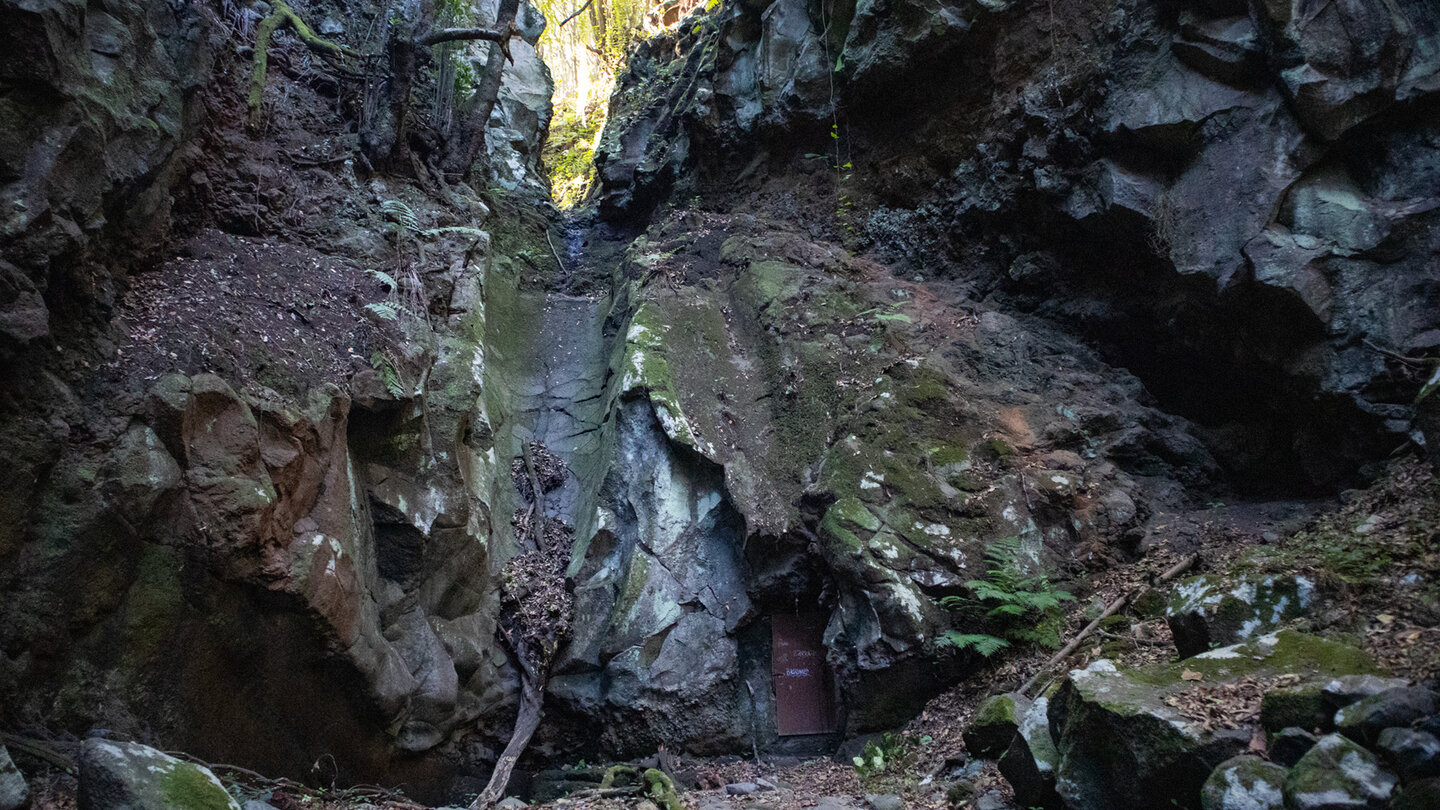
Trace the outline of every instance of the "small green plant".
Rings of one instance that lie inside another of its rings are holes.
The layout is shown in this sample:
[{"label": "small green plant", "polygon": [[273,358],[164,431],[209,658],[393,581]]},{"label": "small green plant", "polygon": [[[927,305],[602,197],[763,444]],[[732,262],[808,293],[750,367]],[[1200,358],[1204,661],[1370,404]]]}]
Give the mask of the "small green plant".
[{"label": "small green plant", "polygon": [[393,362],[388,355],[380,351],[375,351],[370,358],[371,364],[388,392],[397,399],[403,399],[406,395],[406,391],[399,374]]},{"label": "small green plant", "polygon": [[904,735],[887,732],[866,742],[861,755],[852,757],[852,761],[862,781],[873,781],[888,771],[893,774],[902,768],[914,754],[915,748],[912,741]]},{"label": "small green plant", "polygon": [[986,658],[1013,644],[1035,644],[1050,648],[1060,647],[1060,631],[1063,626],[1063,603],[1074,599],[1068,592],[1055,588],[1045,574],[1026,575],[1019,536],[1011,536],[996,542],[985,554],[989,566],[984,579],[970,580],[965,584],[974,596],[948,596],[941,599],[942,605],[978,623],[984,632],[976,633],[946,632],[939,640],[940,644],[962,650],[972,649]]}]

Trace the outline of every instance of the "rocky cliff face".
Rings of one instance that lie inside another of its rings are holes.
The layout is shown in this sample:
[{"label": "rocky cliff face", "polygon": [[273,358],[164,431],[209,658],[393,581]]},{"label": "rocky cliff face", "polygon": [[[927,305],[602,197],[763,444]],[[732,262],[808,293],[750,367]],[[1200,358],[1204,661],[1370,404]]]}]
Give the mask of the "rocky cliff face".
[{"label": "rocky cliff face", "polygon": [[556,662],[539,755],[738,751],[775,742],[770,619],[813,611],[841,707],[838,733],[891,726],[975,661],[935,648],[955,618],[937,605],[983,571],[987,546],[1016,536],[1027,566],[1073,576],[1142,554],[1158,530],[1152,517],[1233,486],[1310,492],[1336,486],[1407,439],[1419,358],[1440,346],[1435,105],[1440,57],[1436,12],[1425,3],[1211,3],[1183,12],[1163,3],[726,3],[641,46],[616,93],[600,153],[600,225],[559,229],[545,207],[538,145],[549,123],[549,76],[532,49],[541,19],[523,11],[478,172],[462,184],[433,161],[456,109],[435,56],[421,65],[406,163],[382,175],[358,148],[388,76],[376,65],[393,9],[363,3],[295,5],[319,33],[371,57],[348,69],[323,69],[293,36],[272,43],[261,127],[246,122],[258,5],[0,3],[0,89],[0,243],[4,469],[0,516],[0,722],[107,728],[280,774],[322,769],[443,789],[454,770],[484,771],[513,719],[518,673],[497,631],[503,566],[514,554],[518,496],[510,473],[526,442],[542,442],[569,470],[543,508],[573,529],[574,634]]},{"label": "rocky cliff face", "polygon": [[[735,190],[732,180],[831,168],[824,190],[846,245],[880,250],[921,275],[960,278],[974,294],[1068,323],[1106,348],[1106,356],[1136,372],[1165,406],[1200,423],[1207,442],[1242,483],[1270,491],[1331,486],[1405,441],[1417,378],[1394,358],[1435,351],[1435,94],[1440,78],[1437,12],[1428,3],[1215,2],[1187,8],[1152,2],[1019,4],[1007,2],[811,3],[734,3],[642,48],[614,97],[618,111],[599,154],[602,211],[619,220],[641,217],[668,194]],[[797,186],[771,183],[761,193],[781,206]]]}]

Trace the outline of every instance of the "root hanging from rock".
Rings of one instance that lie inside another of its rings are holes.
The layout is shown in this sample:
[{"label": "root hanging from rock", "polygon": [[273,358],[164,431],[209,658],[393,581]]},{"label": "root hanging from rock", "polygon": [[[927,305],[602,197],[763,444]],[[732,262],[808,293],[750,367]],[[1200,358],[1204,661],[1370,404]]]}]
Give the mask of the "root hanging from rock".
[{"label": "root hanging from rock", "polygon": [[272,35],[284,25],[289,25],[310,50],[323,56],[336,59],[356,55],[352,50],[329,40],[319,37],[284,0],[274,0],[271,13],[260,22],[256,29],[251,85],[248,98],[249,124],[252,129],[258,129],[263,121],[263,97],[268,67],[268,53]]},{"label": "root hanging from rock", "polygon": [[574,529],[561,519],[544,515],[544,495],[562,486],[568,471],[564,463],[537,441],[524,446],[523,457],[512,462],[512,483],[528,506],[516,510],[512,522],[519,551],[506,565],[503,571],[501,630],[505,641],[514,656],[521,674],[521,702],[512,736],[498,760],[488,784],[471,805],[471,810],[494,806],[503,796],[505,787],[523,751],[539,725],[550,668],[571,631],[574,599],[565,576],[573,547]]}]

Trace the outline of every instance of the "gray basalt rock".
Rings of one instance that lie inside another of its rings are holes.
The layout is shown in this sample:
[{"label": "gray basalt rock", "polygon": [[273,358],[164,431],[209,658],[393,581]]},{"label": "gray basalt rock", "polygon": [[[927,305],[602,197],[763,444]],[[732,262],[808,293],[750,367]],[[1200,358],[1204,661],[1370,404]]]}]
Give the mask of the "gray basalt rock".
[{"label": "gray basalt rock", "polygon": [[1303,615],[1311,607],[1314,597],[1314,583],[1302,576],[1274,577],[1229,583],[1211,574],[1186,580],[1176,585],[1166,609],[1166,619],[1174,637],[1177,650],[1182,658],[1192,656],[1214,647],[1237,643],[1279,627],[1285,622]]},{"label": "gray basalt rock", "polygon": [[1201,787],[1220,763],[1247,750],[1251,734],[1250,729],[1212,729],[1179,713],[1165,698],[1187,691],[1192,682],[1181,678],[1186,669],[1200,674],[1206,684],[1221,684],[1247,675],[1264,676],[1295,673],[1336,675],[1368,670],[1374,665],[1358,650],[1289,631],[1281,631],[1238,645],[1218,649],[1175,663],[1122,672],[1105,660],[1071,672],[1049,705],[1049,721],[1060,757],[1056,789],[1071,810],[1101,810],[1112,807],[1165,808],[1175,802],[1188,806],[1200,793]]},{"label": "gray basalt rock", "polygon": [[179,760],[143,745],[92,738],[82,743],[78,757],[79,773],[79,805],[82,810],[168,810],[179,807],[201,810],[241,810],[239,806],[209,769]]},{"label": "gray basalt rock", "polygon": [[1017,802],[1024,807],[1041,807],[1047,810],[1059,810],[1064,804],[1055,789],[1056,774],[1060,757],[1052,738],[1047,715],[1049,698],[1037,697],[1020,720],[1018,730],[998,764],[1001,773],[1012,786]]},{"label": "gray basalt rock", "polygon": [[1341,709],[1335,714],[1335,727],[1343,734],[1365,745],[1372,745],[1386,728],[1407,726],[1417,720],[1440,712],[1440,697],[1430,690],[1420,687],[1397,687],[1371,695]]},{"label": "gray basalt rock", "polygon": [[1338,734],[1331,734],[1324,737],[1291,769],[1284,786],[1285,805],[1293,810],[1358,810],[1362,808],[1378,809],[1387,805],[1397,784],[1395,776],[1384,770],[1370,752]]},{"label": "gray basalt rock", "polygon": [[1252,755],[1241,755],[1221,763],[1205,782],[1201,792],[1201,810],[1278,810],[1284,807],[1283,789],[1288,773],[1287,769]]},{"label": "gray basalt rock", "polygon": [[1379,734],[1375,748],[1377,752],[1395,771],[1405,783],[1440,776],[1440,739],[1428,732],[1407,728],[1392,728],[1386,729]]}]

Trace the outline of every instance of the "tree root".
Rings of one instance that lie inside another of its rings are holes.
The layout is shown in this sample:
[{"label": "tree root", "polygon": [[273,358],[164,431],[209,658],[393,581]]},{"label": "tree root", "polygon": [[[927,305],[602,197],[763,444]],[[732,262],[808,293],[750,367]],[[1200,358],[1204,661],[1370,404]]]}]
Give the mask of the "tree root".
[{"label": "tree root", "polygon": [[248,98],[249,122],[252,129],[258,129],[263,119],[263,96],[268,66],[268,51],[272,35],[282,26],[288,24],[311,51],[329,58],[337,59],[347,56],[357,56],[353,50],[318,36],[284,0],[273,0],[272,12],[257,25],[255,40],[251,87]]},{"label": "tree root", "polygon": [[665,810],[685,810],[676,790],[672,779],[662,771],[651,767],[644,772],[643,777],[650,789],[648,794],[651,799],[661,806]]}]

